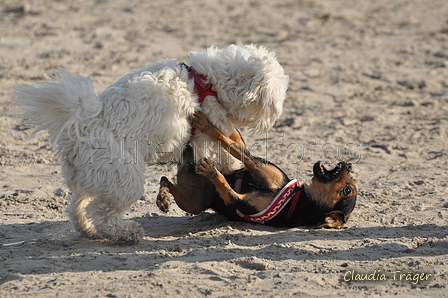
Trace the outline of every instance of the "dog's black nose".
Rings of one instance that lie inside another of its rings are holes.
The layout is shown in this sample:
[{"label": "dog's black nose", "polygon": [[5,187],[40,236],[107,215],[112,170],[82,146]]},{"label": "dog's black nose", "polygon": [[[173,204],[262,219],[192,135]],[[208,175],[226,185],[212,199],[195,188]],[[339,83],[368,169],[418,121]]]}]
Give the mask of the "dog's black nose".
[{"label": "dog's black nose", "polygon": [[350,171],[352,170],[352,164],[351,163],[347,163],[347,170]]}]

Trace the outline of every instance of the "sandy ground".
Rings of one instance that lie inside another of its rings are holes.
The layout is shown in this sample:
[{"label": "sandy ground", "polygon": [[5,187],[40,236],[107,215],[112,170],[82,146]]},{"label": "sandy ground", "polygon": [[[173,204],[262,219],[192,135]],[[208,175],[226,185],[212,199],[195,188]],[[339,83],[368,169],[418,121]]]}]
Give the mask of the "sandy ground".
[{"label": "sandy ground", "polygon": [[[41,1],[0,0],[0,297],[343,297],[446,297],[448,289],[447,183],[448,165],[448,2],[444,0],[301,0],[211,0],[205,1],[183,0],[150,1],[108,0]],[[291,81],[282,117],[268,135],[254,136],[242,131],[253,153],[273,160],[290,175],[303,181],[310,178],[312,163],[320,159],[332,165],[339,159],[353,162],[360,193],[354,214],[345,229],[317,230],[310,228],[277,229],[254,224],[230,222],[211,211],[192,218],[176,207],[167,215],[160,213],[155,205],[155,193],[160,175],[174,176],[173,166],[148,166],[145,194],[125,216],[140,223],[145,229],[144,241],[132,246],[117,245],[108,241],[83,239],[74,231],[64,212],[71,192],[63,185],[59,161],[55,159],[46,132],[29,139],[31,130],[20,123],[18,108],[11,102],[16,82],[30,82],[48,79],[47,73],[60,66],[88,77],[94,82],[98,93],[123,75],[148,63],[171,57],[182,61],[186,53],[211,45],[224,47],[231,43],[264,45],[276,52]],[[362,276],[373,280],[359,281]]]}]

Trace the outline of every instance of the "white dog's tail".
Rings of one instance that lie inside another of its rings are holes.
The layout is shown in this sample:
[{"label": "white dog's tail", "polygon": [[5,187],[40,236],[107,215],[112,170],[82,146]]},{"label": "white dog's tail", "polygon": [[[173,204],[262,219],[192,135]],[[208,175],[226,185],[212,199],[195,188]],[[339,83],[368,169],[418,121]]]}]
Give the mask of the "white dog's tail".
[{"label": "white dog's tail", "polygon": [[87,126],[91,124],[93,118],[97,116],[102,110],[102,103],[98,98],[94,90],[93,84],[86,78],[79,75],[72,75],[65,69],[59,67],[59,73],[54,76],[56,82],[41,82],[34,86],[19,85],[16,94],[16,102],[23,107],[26,112],[22,115],[26,122],[37,127],[32,136],[39,131],[47,129],[50,135],[51,141],[56,144],[63,140],[72,140],[80,138],[80,132]]}]

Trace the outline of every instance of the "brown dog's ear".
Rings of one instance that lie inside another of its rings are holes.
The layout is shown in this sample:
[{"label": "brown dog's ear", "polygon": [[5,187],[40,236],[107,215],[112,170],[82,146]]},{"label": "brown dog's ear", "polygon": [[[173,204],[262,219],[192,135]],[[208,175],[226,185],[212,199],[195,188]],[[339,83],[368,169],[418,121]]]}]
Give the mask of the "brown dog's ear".
[{"label": "brown dog's ear", "polygon": [[324,221],[325,222],[318,223],[315,228],[317,229],[320,228],[332,228],[336,227],[341,226],[345,223],[346,223],[347,219],[343,212],[339,211],[332,211],[330,212],[325,214]]}]

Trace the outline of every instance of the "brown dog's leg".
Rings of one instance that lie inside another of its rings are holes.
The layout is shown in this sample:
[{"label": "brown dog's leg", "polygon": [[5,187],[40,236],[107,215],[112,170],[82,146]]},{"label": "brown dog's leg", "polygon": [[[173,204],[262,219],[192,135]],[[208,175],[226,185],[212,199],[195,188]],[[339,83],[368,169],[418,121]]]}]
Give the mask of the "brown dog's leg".
[{"label": "brown dog's leg", "polygon": [[269,188],[273,189],[277,189],[284,185],[284,174],[276,167],[260,159],[254,158],[246,148],[240,142],[244,144],[239,133],[234,131],[232,135],[236,140],[240,139],[239,143],[226,136],[218,129],[212,125],[202,112],[197,112],[192,116],[191,120],[193,127],[200,130],[211,137],[220,142],[221,146],[229,152],[233,156],[243,162],[246,168],[254,175],[258,175],[260,179],[267,182]]},{"label": "brown dog's leg", "polygon": [[246,145],[240,133],[237,129],[234,129],[233,133],[229,136],[229,140],[230,139],[235,143],[239,145],[244,148],[246,148]]},{"label": "brown dog's leg", "polygon": [[[196,175],[196,181],[190,177],[186,177],[187,181],[183,181],[181,185],[176,185],[170,182],[167,177],[163,176],[160,181],[159,194],[158,192],[156,203],[160,210],[166,213],[168,212],[171,204],[171,198],[170,194],[172,195],[175,201],[180,208],[185,211],[192,214],[198,214],[210,208],[211,200],[203,192],[207,193],[207,191],[199,179],[207,179]],[[198,182],[196,186],[194,182]]]},{"label": "brown dog's leg", "polygon": [[[246,167],[251,168],[253,167],[255,162],[249,152],[245,148],[244,142],[238,132],[235,129],[230,138],[225,136],[222,132],[211,123],[202,112],[197,112],[191,117],[192,126],[216,140],[220,142],[221,146],[229,152],[232,153],[230,154],[244,163]],[[246,166],[246,162],[248,163]]]},{"label": "brown dog's leg", "polygon": [[266,208],[272,202],[272,195],[268,194],[267,196],[265,192],[251,192],[244,194],[237,194],[228,183],[223,174],[218,171],[215,166],[206,159],[201,159],[196,165],[196,173],[207,178],[212,182],[220,196],[223,200],[226,206],[232,206],[238,210],[242,214],[253,214]]},{"label": "brown dog's leg", "polygon": [[239,200],[244,200],[244,195],[239,194],[234,191],[227,182],[223,174],[218,171],[215,166],[207,161],[207,159],[203,159],[197,162],[196,169],[196,173],[204,177],[207,177],[215,186],[216,190],[224,201],[225,205],[231,205],[235,204]]}]

